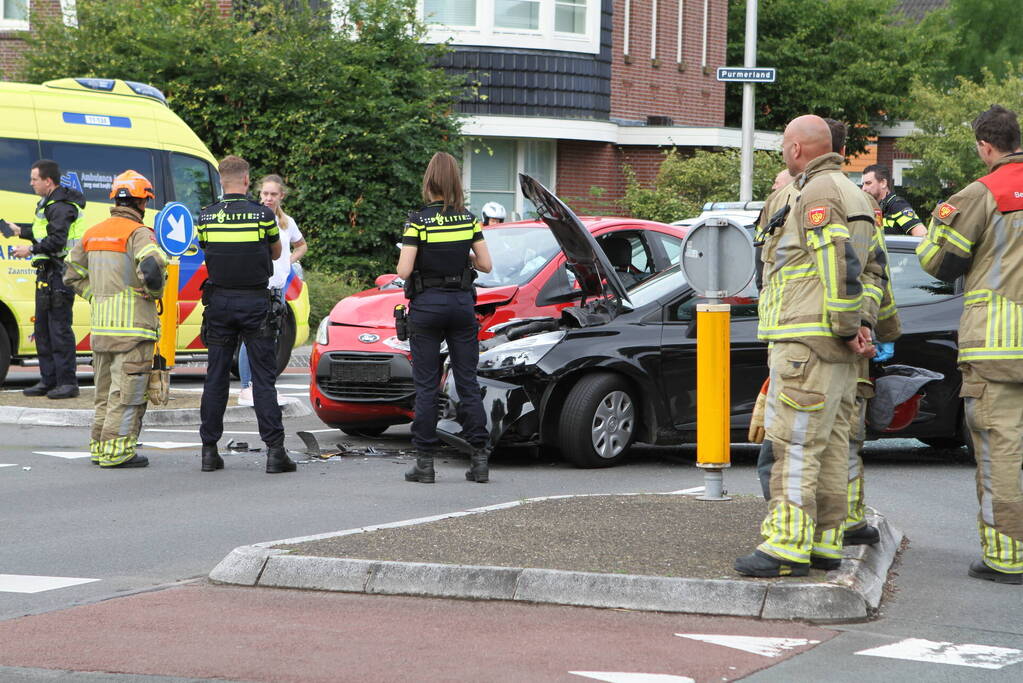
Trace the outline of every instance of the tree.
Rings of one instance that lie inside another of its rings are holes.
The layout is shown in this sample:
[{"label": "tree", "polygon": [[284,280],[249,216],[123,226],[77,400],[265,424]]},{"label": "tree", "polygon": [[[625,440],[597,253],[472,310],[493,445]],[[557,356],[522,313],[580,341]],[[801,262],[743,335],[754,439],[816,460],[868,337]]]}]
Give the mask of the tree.
[{"label": "tree", "polygon": [[957,76],[976,81],[982,80],[984,68],[990,71],[998,78],[1008,75],[1008,65],[1023,61],[1023,47],[1019,41],[1023,31],[1023,14],[1020,10],[1019,0],[950,0],[947,6],[926,15],[920,23],[919,32],[941,43],[936,53],[934,81],[942,85],[955,86]]},{"label": "tree", "polygon": [[269,172],[280,173],[294,190],[286,204],[310,242],[308,260],[314,268],[336,271],[355,269],[368,276],[394,260],[393,247],[408,211],[418,206],[420,177],[431,155],[438,150],[453,151],[457,145],[458,125],[453,107],[458,85],[434,64],[446,48],[420,43],[424,28],[415,18],[415,0],[360,0],[331,17],[294,2],[249,3],[246,10],[224,18],[209,0],[78,0],[78,28],[66,28],[59,19],[37,21],[38,34],[29,40],[26,73],[34,82],[70,75],[112,77],[147,82],[163,89],[173,110],[189,124],[217,157],[234,152],[253,163],[253,177]]},{"label": "tree", "polygon": [[[738,150],[713,151],[699,150],[691,157],[681,157],[673,147],[666,153],[653,187],[644,187],[637,181],[631,168],[625,167],[627,186],[622,203],[628,215],[667,223],[700,214],[704,202],[725,201],[737,201],[739,197],[740,173],[740,154]],[[780,154],[774,152],[756,151],[754,161],[753,192],[756,197],[764,198],[768,195],[774,178],[783,167]]]},{"label": "tree", "polygon": [[986,173],[986,168],[977,155],[971,123],[976,116],[994,104],[999,104],[1014,111],[1023,113],[1023,65],[1015,66],[1009,65],[1001,78],[983,67],[979,83],[960,77],[955,87],[947,91],[918,81],[911,88],[910,99],[912,103],[910,116],[921,132],[911,135],[899,142],[898,148],[921,160],[909,173],[914,196],[921,198],[923,206],[931,206]]},{"label": "tree", "polygon": [[[853,154],[863,150],[873,122],[900,118],[905,114],[906,90],[913,77],[930,70],[930,37],[918,33],[891,13],[896,0],[759,0],[757,65],[777,68],[777,82],[756,86],[756,128],[781,131],[790,119],[809,113],[840,120],[849,124],[848,152]],[[728,29],[728,64],[743,64],[746,1],[730,2]],[[730,126],[741,124],[741,84],[729,84],[725,116]]]}]

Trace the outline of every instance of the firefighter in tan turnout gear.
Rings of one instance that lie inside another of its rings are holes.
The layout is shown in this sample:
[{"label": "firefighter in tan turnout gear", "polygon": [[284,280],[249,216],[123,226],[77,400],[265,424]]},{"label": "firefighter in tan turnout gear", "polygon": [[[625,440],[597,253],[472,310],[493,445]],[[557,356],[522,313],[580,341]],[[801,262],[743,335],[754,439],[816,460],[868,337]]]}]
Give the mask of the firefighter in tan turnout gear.
[{"label": "firefighter in tan turnout gear", "polygon": [[1016,114],[996,105],[979,115],[973,122],[977,153],[991,172],[934,208],[928,232],[916,250],[924,270],[942,280],[952,281],[964,275],[964,309],[959,328],[959,354],[966,423],[973,443],[977,465],[976,483],[980,507],[978,520],[983,560],[971,563],[969,576],[1009,584],[1023,584],[1023,492],[1020,473],[1023,459],[1023,152],[1020,148],[1020,130]]},{"label": "firefighter in tan turnout gear", "polygon": [[764,288],[760,300],[760,338],[772,343],[765,426],[775,459],[771,471],[769,512],[760,529],[764,540],[753,553],[735,560],[736,571],[749,576],[806,576],[811,565],[828,567],[841,556],[846,505],[849,437],[856,393],[858,357],[870,354],[869,331],[861,325],[864,289],[860,281],[876,229],[873,209],[868,198],[841,172],[842,156],[832,152],[831,132],[825,120],[813,115],[795,118],[786,128],[783,139],[783,159],[795,178],[788,211],[774,220],[775,226],[766,237],[762,252]]},{"label": "firefighter in tan turnout gear", "polygon": [[91,343],[95,376],[95,409],[90,446],[92,461],[105,468],[146,467],[149,459],[136,453],[136,445],[148,399],[147,392],[159,327],[156,300],[163,294],[167,263],[163,251],[157,246],[153,230],[142,223],[147,200],[154,198],[152,184],[139,173],[129,170],[115,178],[110,196],[115,201],[110,218],[89,228],[69,256],[64,282],[91,304]]}]

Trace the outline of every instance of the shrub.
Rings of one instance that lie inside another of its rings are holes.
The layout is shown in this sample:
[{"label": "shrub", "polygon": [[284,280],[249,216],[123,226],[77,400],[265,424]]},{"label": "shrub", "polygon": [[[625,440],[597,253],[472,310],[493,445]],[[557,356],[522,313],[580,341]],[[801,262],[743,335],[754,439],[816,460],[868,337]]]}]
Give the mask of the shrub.
[{"label": "shrub", "polygon": [[305,270],[305,284],[309,287],[310,310],[310,318],[309,323],[314,329],[323,318],[327,316],[336,303],[344,298],[367,288],[369,284],[352,271],[340,274]]}]

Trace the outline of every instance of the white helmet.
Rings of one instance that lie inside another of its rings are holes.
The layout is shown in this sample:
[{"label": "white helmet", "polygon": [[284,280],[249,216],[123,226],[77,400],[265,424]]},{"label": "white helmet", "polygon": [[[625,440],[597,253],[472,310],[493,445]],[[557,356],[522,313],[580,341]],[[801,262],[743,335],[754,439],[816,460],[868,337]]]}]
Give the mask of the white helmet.
[{"label": "white helmet", "polygon": [[489,218],[493,218],[503,222],[506,218],[506,210],[502,205],[496,202],[487,202],[482,208],[482,215],[485,222]]}]

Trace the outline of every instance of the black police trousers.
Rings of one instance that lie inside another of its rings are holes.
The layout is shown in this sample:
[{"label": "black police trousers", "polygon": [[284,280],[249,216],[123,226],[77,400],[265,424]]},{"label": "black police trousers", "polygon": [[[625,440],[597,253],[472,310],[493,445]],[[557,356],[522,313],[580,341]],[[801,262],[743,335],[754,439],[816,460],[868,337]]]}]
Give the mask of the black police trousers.
[{"label": "black police trousers", "polygon": [[75,342],[72,326],[72,309],[74,293],[62,283],[63,263],[41,265],[37,269],[34,334],[37,349],[42,383],[47,386],[77,385]]},{"label": "black police trousers", "polygon": [[228,401],[231,365],[241,337],[246,343],[252,375],[253,399],[260,436],[267,447],[283,446],[284,430],[275,386],[276,372],[276,347],[273,332],[266,327],[269,305],[267,290],[233,290],[213,289],[204,291],[203,338],[208,350],[207,371],[200,408],[201,423],[200,438],[204,445],[216,445],[223,433],[223,417]]},{"label": "black police trousers", "polygon": [[438,441],[436,428],[438,409],[437,401],[442,368],[441,343],[446,340],[451,363],[450,367],[460,400],[458,418],[462,428],[462,436],[475,447],[486,446],[489,440],[480,389],[476,376],[479,355],[478,326],[474,310],[474,300],[471,292],[438,288],[430,288],[417,295],[410,305],[412,367],[415,390],[415,412],[412,428],[412,442],[417,449],[430,450],[437,447]]}]

